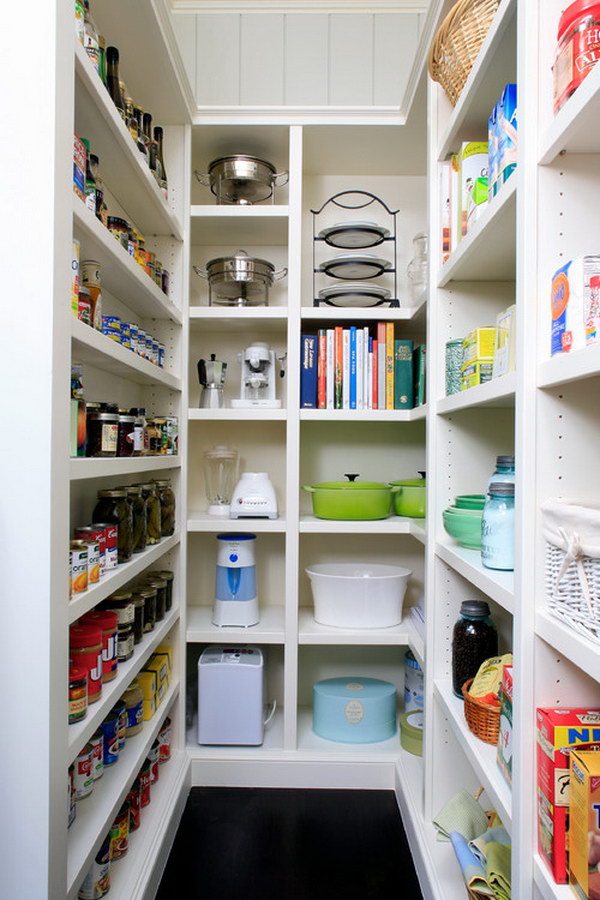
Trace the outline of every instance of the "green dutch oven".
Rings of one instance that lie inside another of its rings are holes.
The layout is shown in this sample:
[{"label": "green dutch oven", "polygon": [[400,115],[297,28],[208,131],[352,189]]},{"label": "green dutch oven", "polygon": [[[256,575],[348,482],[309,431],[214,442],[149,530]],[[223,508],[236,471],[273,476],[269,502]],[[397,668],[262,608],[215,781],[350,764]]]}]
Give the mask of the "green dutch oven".
[{"label": "green dutch oven", "polygon": [[374,482],[358,482],[354,480],[359,476],[355,474],[347,474],[348,482],[329,482],[312,485],[304,485],[303,489],[311,493],[314,515],[319,518],[337,520],[374,520],[389,517],[392,495],[399,489],[386,484]]},{"label": "green dutch oven", "polygon": [[425,472],[420,472],[422,477],[418,479],[407,479],[399,481],[390,482],[391,487],[396,487],[397,491],[394,498],[394,513],[399,516],[418,518],[424,518],[426,513],[426,487]]}]

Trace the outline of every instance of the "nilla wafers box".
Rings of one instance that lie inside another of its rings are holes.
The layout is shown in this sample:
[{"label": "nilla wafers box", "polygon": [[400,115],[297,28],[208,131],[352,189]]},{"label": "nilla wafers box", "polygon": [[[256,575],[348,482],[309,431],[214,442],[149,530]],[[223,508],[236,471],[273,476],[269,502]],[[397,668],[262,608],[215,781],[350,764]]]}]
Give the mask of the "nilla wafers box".
[{"label": "nilla wafers box", "polygon": [[569,841],[569,881],[576,895],[583,900],[600,900],[600,753],[574,750],[570,755],[570,818]]}]

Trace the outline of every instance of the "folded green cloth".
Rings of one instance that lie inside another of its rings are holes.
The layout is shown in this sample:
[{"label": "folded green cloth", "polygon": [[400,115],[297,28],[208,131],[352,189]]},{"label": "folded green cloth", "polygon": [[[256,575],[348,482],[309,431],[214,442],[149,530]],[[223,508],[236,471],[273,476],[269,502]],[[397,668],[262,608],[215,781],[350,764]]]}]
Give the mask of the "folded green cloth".
[{"label": "folded green cloth", "polygon": [[490,827],[482,834],[469,842],[470,849],[479,859],[484,867],[486,864],[486,845],[493,842],[508,846],[511,844],[511,838],[503,826],[499,825]]},{"label": "folded green cloth", "polygon": [[486,871],[487,881],[493,890],[497,900],[510,900],[511,896],[511,846],[502,844],[494,841],[486,844]]},{"label": "folded green cloth", "polygon": [[448,841],[451,831],[458,831],[468,841],[477,837],[488,829],[488,820],[485,812],[475,797],[463,788],[455,794],[444,806],[433,819],[433,824],[437,831],[437,841]]},{"label": "folded green cloth", "polygon": [[483,867],[478,859],[473,853],[468,844],[464,836],[459,831],[452,831],[449,836],[465,883],[468,888],[482,895],[490,897],[490,900],[494,900],[495,896],[493,889],[489,884]]}]

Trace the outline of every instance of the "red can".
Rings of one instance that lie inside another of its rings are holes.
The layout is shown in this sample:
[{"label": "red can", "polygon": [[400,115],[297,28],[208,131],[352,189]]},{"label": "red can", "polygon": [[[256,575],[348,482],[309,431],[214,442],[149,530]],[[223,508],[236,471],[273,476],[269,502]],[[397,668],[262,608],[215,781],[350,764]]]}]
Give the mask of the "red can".
[{"label": "red can", "polygon": [[70,657],[73,664],[86,670],[88,681],[88,703],[93,703],[100,698],[102,690],[102,646],[103,640],[102,629],[96,625],[86,624],[75,624],[70,626],[69,632],[70,650]]},{"label": "red can", "polygon": [[102,682],[106,683],[114,679],[117,673],[118,658],[117,653],[117,614],[107,610],[92,610],[79,619],[82,624],[91,624],[102,628]]},{"label": "red can", "polygon": [[95,523],[95,528],[104,530],[105,537],[105,541],[104,545],[105,549],[105,572],[117,567],[118,563],[118,526],[113,523]]},{"label": "red can", "polygon": [[153,786],[159,779],[159,743],[156,739],[151,746],[147,759],[150,761],[150,782]]},{"label": "red can", "polygon": [[140,827],[141,813],[141,805],[142,793],[141,780],[137,776],[129,792],[126,797],[126,802],[129,802],[130,822],[130,833],[136,830]]},{"label": "red can", "polygon": [[75,529],[74,536],[75,540],[92,541],[99,543],[100,569],[100,578],[104,574],[106,566],[106,534],[104,526],[91,525],[89,526],[83,526]]},{"label": "red can", "polygon": [[141,807],[143,808],[151,803],[151,765],[150,760],[146,758],[137,776],[140,780],[141,792]]},{"label": "red can", "polygon": [[168,716],[164,721],[158,733],[159,749],[159,764],[163,764],[169,760],[171,755],[171,720]]},{"label": "red can", "polygon": [[556,114],[587,76],[600,57],[600,2],[596,0],[576,0],[562,14],[559,21],[557,45],[553,67],[553,107]]},{"label": "red can", "polygon": [[89,795],[93,789],[92,760],[92,747],[88,742],[78,755],[75,761],[74,781],[75,789],[75,799],[78,801]]}]

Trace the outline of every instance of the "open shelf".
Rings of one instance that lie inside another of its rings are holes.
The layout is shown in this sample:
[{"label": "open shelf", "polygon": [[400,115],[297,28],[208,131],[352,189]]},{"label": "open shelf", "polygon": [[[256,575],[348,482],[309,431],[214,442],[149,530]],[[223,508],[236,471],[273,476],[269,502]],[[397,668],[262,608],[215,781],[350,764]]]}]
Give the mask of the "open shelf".
[{"label": "open shelf", "polygon": [[283,408],[278,409],[257,407],[234,409],[230,408],[212,409],[206,409],[192,408],[188,410],[188,418],[190,422],[197,421],[283,421],[287,420],[287,409]]},{"label": "open shelf", "polygon": [[438,540],[435,545],[436,555],[510,613],[514,611],[514,573],[493,570],[485,568],[482,564],[480,551],[464,548],[448,539],[448,541]]},{"label": "open shelf", "polygon": [[555,883],[551,873],[545,861],[544,861],[537,852],[534,856],[533,867],[533,873],[535,884],[539,890],[544,900],[573,900],[575,895],[571,887],[567,884],[562,885]]},{"label": "open shelf", "polygon": [[570,153],[600,153],[600,135],[597,125],[600,114],[600,68],[596,65],[557,114],[548,129],[541,135],[539,143],[539,161],[541,165],[550,164],[563,151]]},{"label": "open shelf", "polygon": [[414,640],[414,630],[409,619],[405,619],[401,624],[387,628],[357,629],[338,628],[320,624],[314,620],[312,609],[300,608],[298,626],[298,640],[301,645],[352,645],[369,646],[388,645],[411,646]]},{"label": "open shelf", "polygon": [[308,320],[315,323],[322,323],[322,327],[327,327],[328,323],[333,322],[339,324],[346,322],[361,321],[368,322],[391,321],[401,322],[414,319],[425,310],[425,295],[421,296],[419,303],[412,305],[407,303],[397,308],[381,307],[359,308],[329,307],[325,306],[315,307],[302,307],[301,316],[303,321]]},{"label": "open shelf", "polygon": [[234,627],[220,627],[212,624],[212,607],[187,605],[186,639],[188,643],[216,643],[283,644],[285,639],[285,611],[283,606],[260,606],[260,622],[248,628]]},{"label": "open shelf", "polygon": [[574,630],[557,618],[549,611],[545,609],[539,609],[536,614],[536,631],[537,635],[569,659],[573,661],[579,668],[596,681],[600,681],[600,644]]},{"label": "open shelf", "polygon": [[506,829],[510,834],[512,818],[512,799],[510,787],[506,783],[496,762],[496,747],[485,743],[470,732],[464,717],[464,701],[454,696],[450,681],[435,681],[434,686],[434,693],[448,718],[453,731],[472,767],[478,776],[501,819]]},{"label": "open shelf", "polygon": [[234,519],[209,515],[208,513],[199,513],[190,511],[188,515],[187,527],[188,533],[214,533],[229,532],[286,533],[287,523],[285,517],[279,517],[275,519],[263,518],[246,518]]},{"label": "open shelf", "polygon": [[289,208],[281,205],[251,205],[243,206],[215,205],[194,205],[190,206],[191,224],[191,244],[206,244],[212,246],[225,246],[234,249],[241,244],[248,243],[252,245],[279,245],[287,243]]},{"label": "open shelf", "polygon": [[298,728],[297,747],[300,754],[309,754],[311,759],[327,759],[334,756],[345,761],[384,761],[395,762],[400,752],[400,744],[399,731],[390,739],[373,743],[343,743],[322,738],[316,735],[312,729],[313,709],[300,707],[298,711]]},{"label": "open shelf", "polygon": [[287,307],[235,307],[231,308],[221,307],[196,306],[189,309],[190,331],[200,331],[204,334],[224,331],[235,333],[246,332],[250,328],[259,329],[263,332],[279,332],[287,328],[288,311]]},{"label": "open shelf", "polygon": [[407,517],[391,516],[385,519],[375,520],[330,520],[318,518],[313,515],[305,515],[300,517],[299,529],[301,533],[346,534],[411,534],[423,543],[425,538],[424,519],[412,519]]},{"label": "open shelf", "polygon": [[333,421],[385,421],[408,422],[416,421],[426,418],[426,404],[412,409],[397,409],[393,410],[367,409],[360,410],[352,409],[300,409],[300,420]]},{"label": "open shelf", "polygon": [[515,406],[516,373],[512,372],[466,390],[439,400],[436,406],[437,415],[445,415],[460,410],[476,406],[494,408],[510,408]]},{"label": "open shelf", "polygon": [[158,456],[98,458],[71,458],[69,466],[71,481],[76,481],[94,478],[105,477],[119,478],[157,471],[163,471],[182,467],[179,455],[161,455]]},{"label": "open shelf", "polygon": [[594,344],[575,352],[559,353],[541,363],[538,369],[538,386],[542,388],[556,387],[569,382],[595,377],[600,374],[600,344]]},{"label": "open shelf", "polygon": [[283,729],[284,715],[283,710],[277,708],[271,722],[265,727],[263,744],[259,746],[236,745],[232,746],[218,745],[200,745],[197,741],[197,719],[195,715],[193,725],[187,730],[186,747],[187,753],[192,762],[196,760],[238,760],[281,759],[285,758],[283,747]]}]

